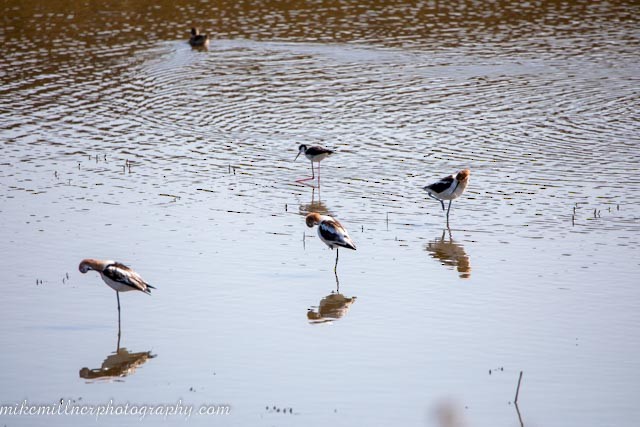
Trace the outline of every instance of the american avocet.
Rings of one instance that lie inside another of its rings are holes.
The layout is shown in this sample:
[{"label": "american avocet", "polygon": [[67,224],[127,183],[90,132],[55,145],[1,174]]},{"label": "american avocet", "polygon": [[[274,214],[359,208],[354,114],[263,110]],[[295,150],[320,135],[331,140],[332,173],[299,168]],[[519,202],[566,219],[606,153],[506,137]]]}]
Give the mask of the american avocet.
[{"label": "american avocet", "polygon": [[425,189],[430,197],[440,201],[440,202],[444,211],[444,200],[449,200],[449,204],[447,210],[447,224],[449,220],[449,213],[452,200],[458,198],[465,190],[469,182],[470,170],[468,169],[464,169],[455,174],[445,177],[438,181],[423,188]]},{"label": "american avocet", "polygon": [[318,184],[320,181],[320,162],[335,152],[320,146],[316,146],[306,147],[308,146],[303,144],[299,146],[299,151],[294,161],[298,158],[300,154],[304,154],[306,158],[311,161],[312,177],[298,180],[298,182],[306,181],[315,179],[313,163],[316,162],[318,163]]},{"label": "american avocet", "polygon": [[194,47],[207,47],[210,39],[208,34],[200,34],[198,28],[192,28],[191,31],[191,36],[189,40],[189,44]]},{"label": "american avocet", "polygon": [[318,307],[308,309],[307,313],[307,317],[310,323],[321,323],[330,322],[342,318],[348,311],[351,305],[356,301],[356,297],[346,297],[342,294],[333,292],[321,300]]},{"label": "american avocet", "polygon": [[[456,268],[461,279],[465,279],[470,278],[471,274],[470,257],[466,252],[462,244],[458,243],[452,239],[451,229],[447,226],[447,230],[443,230],[440,238],[436,238],[431,242],[426,245],[425,250],[429,253],[431,257],[440,261],[442,265]],[[448,242],[446,239],[446,233],[448,230]]]},{"label": "american avocet", "polygon": [[111,354],[106,357],[99,368],[91,369],[83,366],[78,375],[82,378],[90,380],[108,379],[132,375],[136,369],[151,359],[157,357],[151,351],[141,352],[131,352],[124,348],[117,347],[116,352]]},{"label": "american avocet", "polygon": [[156,289],[143,280],[140,275],[128,267],[120,263],[109,260],[83,259],[79,266],[79,271],[83,274],[90,270],[97,271],[101,276],[104,282],[110,287],[116,291],[118,306],[118,316],[120,320],[120,311],[119,292],[124,292],[136,290],[141,291],[147,294],[151,294],[150,289]]},{"label": "american avocet", "polygon": [[305,219],[306,225],[311,228],[315,225],[318,225],[318,235],[323,242],[332,249],[336,248],[336,262],[334,268],[334,272],[336,272],[340,247],[356,250],[356,247],[345,228],[340,223],[340,222],[330,216],[321,215],[315,212],[312,212],[307,215]]}]

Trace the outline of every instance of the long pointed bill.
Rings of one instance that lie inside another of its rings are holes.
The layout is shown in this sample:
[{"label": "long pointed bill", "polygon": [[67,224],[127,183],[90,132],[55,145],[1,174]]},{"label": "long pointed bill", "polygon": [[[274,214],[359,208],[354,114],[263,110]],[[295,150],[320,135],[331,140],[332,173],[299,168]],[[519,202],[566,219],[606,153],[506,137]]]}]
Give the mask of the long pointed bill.
[{"label": "long pointed bill", "polygon": [[296,161],[299,156],[301,152],[298,152],[297,156],[295,157],[294,161]]}]

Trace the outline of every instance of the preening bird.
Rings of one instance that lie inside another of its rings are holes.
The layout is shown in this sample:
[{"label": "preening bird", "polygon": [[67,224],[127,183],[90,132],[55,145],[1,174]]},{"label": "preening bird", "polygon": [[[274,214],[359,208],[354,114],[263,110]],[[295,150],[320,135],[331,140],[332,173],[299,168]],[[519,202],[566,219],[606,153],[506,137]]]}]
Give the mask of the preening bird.
[{"label": "preening bird", "polygon": [[84,259],[79,266],[79,271],[83,274],[91,270],[97,271],[105,283],[110,287],[116,291],[118,306],[118,313],[120,318],[120,310],[119,293],[124,292],[137,290],[151,295],[150,289],[156,289],[147,283],[141,276],[130,268],[118,262],[110,260]]},{"label": "preening bird", "polygon": [[443,211],[444,209],[444,200],[449,200],[446,217],[447,217],[447,224],[449,219],[449,213],[452,201],[462,195],[469,183],[470,169],[464,169],[455,174],[449,175],[434,183],[423,188],[425,189],[430,197],[440,201]]},{"label": "preening bird", "polygon": [[355,244],[342,224],[331,216],[323,215],[314,212],[308,214],[305,219],[306,224],[310,229],[316,225],[318,226],[318,236],[324,243],[332,249],[336,248],[336,262],[334,268],[334,272],[336,272],[340,247],[356,250]]}]

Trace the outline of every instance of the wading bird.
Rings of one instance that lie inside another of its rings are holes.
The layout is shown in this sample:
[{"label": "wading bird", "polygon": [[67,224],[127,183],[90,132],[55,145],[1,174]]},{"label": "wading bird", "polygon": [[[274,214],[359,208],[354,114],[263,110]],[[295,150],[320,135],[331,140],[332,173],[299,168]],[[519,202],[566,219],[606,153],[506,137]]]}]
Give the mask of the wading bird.
[{"label": "wading bird", "polygon": [[304,154],[306,158],[311,161],[312,177],[298,180],[298,182],[306,181],[315,179],[313,163],[316,162],[318,163],[318,185],[320,182],[320,162],[335,152],[320,146],[314,146],[308,147],[303,144],[299,146],[299,151],[294,161],[298,158],[300,154]]},{"label": "wading bird", "polygon": [[79,266],[79,271],[83,274],[90,270],[97,271],[101,276],[104,282],[110,287],[116,291],[118,306],[118,318],[120,322],[120,311],[119,292],[124,292],[138,290],[150,295],[150,289],[156,289],[143,280],[140,275],[128,267],[120,263],[109,260],[83,259]]},{"label": "wading bird", "polygon": [[189,40],[189,44],[194,47],[207,47],[210,39],[208,34],[200,34],[199,30],[195,27],[191,29],[191,36]]},{"label": "wading bird", "polygon": [[330,216],[321,215],[318,213],[314,212],[308,214],[305,219],[306,225],[310,228],[318,224],[318,235],[323,242],[332,249],[336,248],[336,260],[334,268],[334,272],[336,272],[337,268],[339,252],[339,247],[343,247],[349,249],[356,250],[356,247],[345,228],[340,223],[340,222]]},{"label": "wading bird", "polygon": [[470,170],[468,169],[464,169],[455,174],[445,177],[438,181],[423,188],[425,189],[430,197],[440,201],[443,211],[444,209],[444,200],[449,200],[446,217],[447,217],[447,225],[449,220],[449,213],[452,200],[458,198],[465,190],[469,182]]}]

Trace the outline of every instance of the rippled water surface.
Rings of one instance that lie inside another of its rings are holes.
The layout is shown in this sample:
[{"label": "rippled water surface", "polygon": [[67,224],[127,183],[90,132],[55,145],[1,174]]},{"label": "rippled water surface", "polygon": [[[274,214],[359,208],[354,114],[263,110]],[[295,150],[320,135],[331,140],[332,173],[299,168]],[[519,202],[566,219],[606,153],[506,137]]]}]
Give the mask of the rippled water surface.
[{"label": "rippled water surface", "polygon": [[[2,280],[0,402],[49,404],[71,398],[77,403],[188,404],[229,404],[230,416],[191,416],[194,425],[635,426],[639,422],[640,284],[640,94],[638,5],[634,2],[377,2],[367,3],[130,1],[117,3],[4,1],[0,29],[0,260]],[[115,297],[95,273],[80,275],[77,264],[85,257],[116,259],[133,267],[157,288],[151,296],[123,293],[120,340]],[[333,272],[335,256],[303,222],[311,210],[339,217],[357,243],[357,252],[341,250],[337,277]],[[427,198],[421,187],[462,168],[471,169],[470,187],[451,207],[450,230],[438,202]],[[320,188],[295,182],[311,173],[308,161],[294,158],[301,143],[324,145],[337,153],[322,162]],[[192,49],[186,42],[191,25],[198,25],[213,38],[207,50]],[[34,418],[52,425],[95,423],[92,418],[57,416]],[[139,424],[136,416],[99,417],[98,424]],[[34,417],[0,415],[3,425],[33,425]],[[517,410],[513,403],[520,370],[523,374]],[[152,425],[164,420],[151,415],[142,422]],[[185,423],[175,415],[166,424]]]}]

